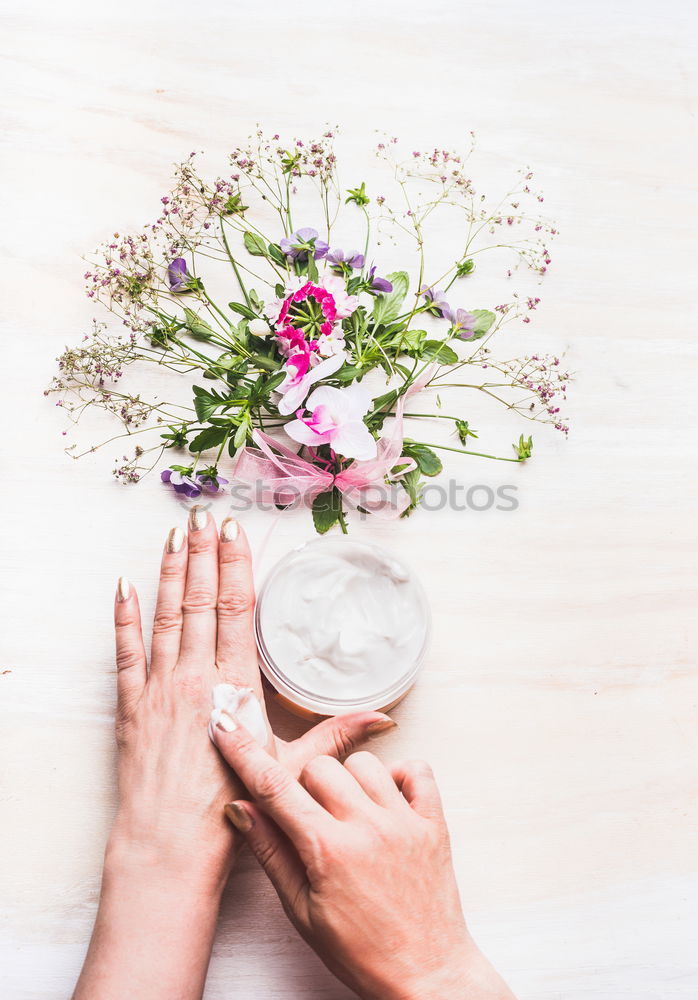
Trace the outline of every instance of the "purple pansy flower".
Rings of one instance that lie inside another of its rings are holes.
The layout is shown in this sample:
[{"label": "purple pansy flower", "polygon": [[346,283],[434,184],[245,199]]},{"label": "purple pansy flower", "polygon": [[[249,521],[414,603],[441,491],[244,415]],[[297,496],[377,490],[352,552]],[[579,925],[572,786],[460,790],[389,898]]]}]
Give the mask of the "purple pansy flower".
[{"label": "purple pansy flower", "polygon": [[467,340],[473,337],[476,318],[473,314],[462,308],[458,308],[455,312],[455,314],[448,317],[452,324],[452,333],[462,339]]},{"label": "purple pansy flower", "polygon": [[172,260],[167,269],[167,276],[171,291],[178,293],[189,291],[189,284],[191,277],[187,268],[186,260],[180,257]]},{"label": "purple pansy flower", "polygon": [[327,255],[326,259],[332,266],[332,270],[336,270],[340,273],[353,269],[359,269],[363,268],[365,260],[364,255],[358,252],[353,252],[346,255],[342,249],[331,250]]},{"label": "purple pansy flower", "polygon": [[229,481],[213,473],[205,472],[194,475],[190,472],[179,469],[166,469],[161,472],[161,480],[171,485],[177,493],[185,495],[189,499],[199,498],[204,490],[209,493],[217,493],[222,486],[227,485]]},{"label": "purple pansy flower", "polygon": [[323,258],[329,250],[329,245],[324,241],[320,239],[318,231],[309,227],[305,227],[280,240],[279,246],[283,253],[290,259],[302,261],[306,261],[311,251],[315,259]]},{"label": "purple pansy flower", "polygon": [[393,286],[391,282],[384,278],[375,276],[376,266],[374,265],[370,268],[367,280],[369,283],[369,290],[381,293],[389,293],[393,291]]},{"label": "purple pansy flower", "polygon": [[437,316],[449,319],[452,323],[454,320],[454,315],[450,306],[445,297],[445,293],[441,290],[437,290],[432,287],[424,287],[420,291],[426,302],[427,311]]}]

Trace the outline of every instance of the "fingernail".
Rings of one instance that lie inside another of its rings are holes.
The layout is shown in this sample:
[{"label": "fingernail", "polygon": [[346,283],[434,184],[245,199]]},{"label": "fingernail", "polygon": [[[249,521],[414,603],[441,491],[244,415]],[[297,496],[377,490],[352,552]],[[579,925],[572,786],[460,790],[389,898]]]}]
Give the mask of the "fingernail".
[{"label": "fingernail", "polygon": [[124,575],[118,578],[117,587],[117,600],[120,602],[125,602],[130,597],[130,584],[128,580]]},{"label": "fingernail", "polygon": [[206,509],[200,505],[195,505],[190,509],[189,520],[189,526],[192,531],[198,531],[203,529],[206,527],[208,520],[208,513]]},{"label": "fingernail", "polygon": [[397,723],[393,720],[386,717],[386,718],[373,721],[365,728],[370,735],[377,735],[397,727]]},{"label": "fingernail", "polygon": [[236,803],[225,804],[224,810],[227,817],[234,827],[241,833],[248,833],[252,828],[254,824],[254,820],[247,810]]},{"label": "fingernail", "polygon": [[171,554],[177,553],[181,550],[184,543],[185,537],[184,533],[180,527],[173,527],[169,532],[166,543],[166,551]]},{"label": "fingernail", "polygon": [[222,710],[219,709],[218,716],[215,720],[216,727],[226,732],[232,732],[237,728],[237,724],[231,715]]},{"label": "fingernail", "polygon": [[231,542],[237,539],[239,532],[239,525],[236,519],[229,517],[222,522],[220,532],[220,539],[224,542]]}]

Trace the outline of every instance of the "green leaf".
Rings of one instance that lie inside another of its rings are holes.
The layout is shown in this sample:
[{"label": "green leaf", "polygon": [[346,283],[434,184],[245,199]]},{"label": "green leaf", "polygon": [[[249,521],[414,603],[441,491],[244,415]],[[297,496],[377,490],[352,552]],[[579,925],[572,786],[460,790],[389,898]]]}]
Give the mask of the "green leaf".
[{"label": "green leaf", "polygon": [[480,339],[490,330],[496,319],[496,314],[488,310],[477,309],[471,311],[476,320],[474,327],[474,333],[471,339]]},{"label": "green leaf", "polygon": [[381,294],[377,296],[373,307],[372,316],[375,325],[381,324],[385,325],[393,322],[400,313],[402,305],[407,294],[409,286],[409,278],[407,272],[399,271],[387,275],[387,279],[391,282],[393,289],[390,293]]},{"label": "green leaf", "polygon": [[426,340],[423,345],[420,356],[425,359],[435,361],[443,365],[451,365],[458,362],[458,356],[454,350],[444,342],[433,340]]},{"label": "green leaf", "polygon": [[256,256],[268,256],[268,251],[266,242],[258,235],[248,231],[245,231],[243,235],[243,241],[246,248],[251,255]]},{"label": "green leaf", "polygon": [[365,373],[363,368],[355,365],[345,365],[341,368],[333,375],[329,376],[343,384],[351,382]]},{"label": "green leaf", "polygon": [[315,497],[312,507],[312,514],[315,527],[318,534],[325,534],[332,526],[338,522],[342,509],[342,498],[338,488],[334,488]]},{"label": "green leaf", "polygon": [[459,439],[462,444],[467,445],[469,437],[478,438],[478,433],[471,429],[467,420],[457,418],[455,421],[455,426]]},{"label": "green leaf", "polygon": [[194,404],[197,417],[201,423],[207,423],[211,415],[222,406],[226,404],[227,400],[223,397],[216,393],[195,385],[193,386],[194,398]]},{"label": "green leaf", "polygon": [[401,349],[408,353],[420,353],[427,335],[426,330],[407,330],[394,337],[389,346],[397,348],[401,344]]},{"label": "green leaf", "polygon": [[247,416],[240,424],[237,429],[233,439],[235,447],[239,448],[245,443],[249,429],[249,416]]},{"label": "green leaf", "polygon": [[425,475],[430,477],[437,476],[443,469],[442,463],[438,456],[429,448],[425,445],[405,439],[403,450],[403,454],[411,458],[415,461],[420,472]]},{"label": "green leaf", "polygon": [[527,440],[521,433],[518,443],[514,443],[513,447],[517,455],[518,461],[525,461],[532,456],[533,441],[530,435]]},{"label": "green leaf", "polygon": [[209,324],[190,309],[186,307],[184,308],[185,320],[185,326],[191,335],[198,339],[208,340],[213,336],[214,332],[212,328]]},{"label": "green leaf", "polygon": [[411,511],[418,506],[420,497],[421,473],[418,467],[403,475],[400,479],[400,483],[407,493],[410,500],[410,504],[403,512],[402,516],[408,516]]},{"label": "green leaf", "polygon": [[317,282],[319,278],[318,268],[314,256],[311,254],[309,254],[307,264],[307,272],[309,279],[313,282]]},{"label": "green leaf", "polygon": [[268,246],[268,256],[276,263],[283,266],[287,265],[287,259],[278,245],[270,243]]},{"label": "green leaf", "polygon": [[231,310],[250,320],[256,318],[256,313],[250,308],[242,303],[234,302],[230,302],[228,305]]},{"label": "green leaf", "polygon": [[228,427],[210,426],[203,430],[193,438],[189,445],[190,452],[197,453],[219,446],[226,438],[228,434]]}]

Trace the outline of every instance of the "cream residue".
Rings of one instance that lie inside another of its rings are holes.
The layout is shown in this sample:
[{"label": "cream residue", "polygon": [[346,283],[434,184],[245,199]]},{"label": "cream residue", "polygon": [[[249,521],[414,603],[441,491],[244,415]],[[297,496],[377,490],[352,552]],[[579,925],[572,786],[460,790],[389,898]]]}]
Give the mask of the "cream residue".
[{"label": "cream residue", "polygon": [[420,658],[426,637],[427,619],[422,591],[400,562],[372,547],[342,539],[324,539],[300,549],[277,569],[263,592],[259,613],[259,627],[265,648],[276,668],[294,685],[318,697],[347,700],[370,698],[391,688]]},{"label": "cream residue", "polygon": [[216,724],[220,722],[225,729],[226,716],[232,717],[242,725],[256,741],[263,745],[267,743],[267,727],[261,704],[252,690],[248,688],[239,688],[231,684],[221,683],[213,687],[212,698],[214,707],[210,716],[208,730],[210,739],[215,743]]}]

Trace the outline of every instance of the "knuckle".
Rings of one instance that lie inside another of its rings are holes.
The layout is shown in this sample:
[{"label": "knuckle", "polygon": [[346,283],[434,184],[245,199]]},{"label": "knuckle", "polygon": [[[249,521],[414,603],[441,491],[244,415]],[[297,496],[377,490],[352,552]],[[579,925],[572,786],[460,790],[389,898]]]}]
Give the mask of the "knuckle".
[{"label": "knuckle", "polygon": [[356,736],[344,725],[339,722],[335,727],[332,734],[333,747],[337,757],[346,757],[351,754],[357,744]]},{"label": "knuckle", "polygon": [[136,647],[128,646],[119,649],[116,654],[116,661],[117,671],[125,670],[130,668],[139,666],[142,661],[141,652]]},{"label": "knuckle", "polygon": [[306,762],[301,772],[300,778],[301,784],[307,781],[320,780],[327,772],[328,762],[334,760],[327,755],[319,755]]},{"label": "knuckle", "polygon": [[184,614],[197,613],[209,611],[215,611],[217,602],[215,594],[209,586],[202,584],[189,585],[186,591],[182,609]]},{"label": "knuckle", "polygon": [[405,771],[414,776],[434,780],[434,775],[433,770],[430,764],[426,761],[422,759],[413,759],[406,762],[405,766]]},{"label": "knuckle", "polygon": [[163,606],[156,609],[153,624],[153,634],[160,634],[180,630],[182,623],[182,613],[181,608]]},{"label": "knuckle", "polygon": [[250,616],[254,610],[255,604],[255,596],[253,592],[240,589],[229,588],[221,592],[218,599],[218,612],[219,616],[232,618],[237,618]]},{"label": "knuckle", "polygon": [[185,575],[185,571],[183,567],[175,563],[168,561],[164,561],[161,567],[160,576],[162,580],[169,582],[181,579]]},{"label": "knuckle", "polygon": [[378,758],[372,753],[368,751],[363,750],[352,753],[347,759],[345,763],[350,766],[356,764],[360,766],[367,763],[372,765],[378,762]]},{"label": "knuckle", "polygon": [[256,784],[256,793],[259,799],[263,801],[272,801],[278,799],[283,793],[287,785],[287,780],[285,774],[280,768],[268,766],[259,773]]},{"label": "knuckle", "polygon": [[264,869],[272,863],[274,858],[277,853],[278,849],[272,842],[267,840],[256,843],[254,847],[254,853],[258,861]]}]

